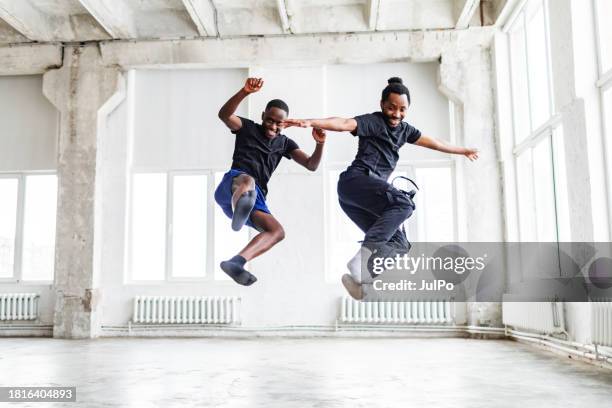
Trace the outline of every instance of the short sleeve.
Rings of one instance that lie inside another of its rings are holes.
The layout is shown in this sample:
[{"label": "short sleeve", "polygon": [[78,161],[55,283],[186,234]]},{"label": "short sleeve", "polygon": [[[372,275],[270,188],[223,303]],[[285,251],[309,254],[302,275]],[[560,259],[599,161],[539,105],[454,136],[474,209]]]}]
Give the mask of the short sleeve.
[{"label": "short sleeve", "polygon": [[406,143],[414,144],[421,136],[421,131],[412,126],[408,124],[407,126],[406,135]]},{"label": "short sleeve", "polygon": [[364,137],[373,136],[379,133],[379,118],[374,114],[365,114],[354,117],[357,123],[357,128],[351,133],[355,136]]},{"label": "short sleeve", "polygon": [[241,120],[242,124],[241,128],[236,131],[231,130],[231,133],[235,134],[239,134],[249,130],[251,127],[255,126],[255,123],[249,119],[239,116],[238,116]]},{"label": "short sleeve", "polygon": [[287,138],[286,146],[284,152],[283,151],[283,156],[289,159],[291,159],[290,153],[295,150],[300,148],[296,142],[289,138]]}]

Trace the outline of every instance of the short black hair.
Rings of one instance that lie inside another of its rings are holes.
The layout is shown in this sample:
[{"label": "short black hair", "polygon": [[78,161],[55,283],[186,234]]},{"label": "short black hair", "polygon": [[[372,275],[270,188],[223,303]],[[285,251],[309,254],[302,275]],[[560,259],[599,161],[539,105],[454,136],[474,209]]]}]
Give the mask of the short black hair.
[{"label": "short black hair", "polygon": [[270,101],[269,101],[265,108],[266,112],[269,108],[275,107],[285,111],[288,116],[289,112],[289,109],[287,104],[283,101],[279,99],[274,99]]},{"label": "short black hair", "polygon": [[405,94],[410,105],[411,101],[410,93],[408,89],[403,83],[402,79],[398,77],[393,77],[388,79],[388,85],[383,89],[381,98],[384,102],[392,92],[401,95]]}]

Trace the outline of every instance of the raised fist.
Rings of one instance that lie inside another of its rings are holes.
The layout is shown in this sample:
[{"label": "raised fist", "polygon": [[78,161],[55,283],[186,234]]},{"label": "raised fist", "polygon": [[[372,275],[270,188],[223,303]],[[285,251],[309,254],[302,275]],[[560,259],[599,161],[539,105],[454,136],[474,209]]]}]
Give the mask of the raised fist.
[{"label": "raised fist", "polygon": [[250,94],[253,93],[258,92],[262,87],[264,82],[262,78],[248,78],[245,83],[244,88],[243,86],[244,91]]}]

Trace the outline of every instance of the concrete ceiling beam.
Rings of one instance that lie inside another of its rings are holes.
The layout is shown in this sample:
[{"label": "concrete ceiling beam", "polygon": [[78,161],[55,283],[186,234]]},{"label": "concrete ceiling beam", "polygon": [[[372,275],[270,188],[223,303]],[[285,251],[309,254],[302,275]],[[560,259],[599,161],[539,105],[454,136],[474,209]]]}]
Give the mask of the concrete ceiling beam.
[{"label": "concrete ceiling beam", "polygon": [[0,0],[0,18],[24,36],[30,40],[43,42],[48,41],[53,41],[56,28],[52,24],[52,20],[37,9],[27,0],[16,1],[12,0]]},{"label": "concrete ceiling beam", "polygon": [[375,31],[378,23],[380,4],[381,0],[371,0],[365,4],[366,9],[366,22],[368,26],[369,30]]},{"label": "concrete ceiling beam", "polygon": [[455,28],[458,29],[463,29],[468,28],[469,24],[473,17],[480,4],[480,0],[455,0],[454,5],[457,18]]},{"label": "concrete ceiling beam", "polygon": [[124,39],[137,38],[138,36],[131,10],[124,2],[113,0],[78,0],[83,7],[87,10],[112,38],[117,39]]},{"label": "concrete ceiling beam", "polygon": [[292,17],[294,14],[294,7],[290,4],[290,0],[276,0],[277,8],[279,15],[283,32],[288,34],[292,33],[296,33],[296,29],[292,21]]},{"label": "concrete ceiling beam", "polygon": [[182,0],[184,5],[197,29],[200,36],[217,36],[219,33],[216,20],[216,9],[212,0]]}]

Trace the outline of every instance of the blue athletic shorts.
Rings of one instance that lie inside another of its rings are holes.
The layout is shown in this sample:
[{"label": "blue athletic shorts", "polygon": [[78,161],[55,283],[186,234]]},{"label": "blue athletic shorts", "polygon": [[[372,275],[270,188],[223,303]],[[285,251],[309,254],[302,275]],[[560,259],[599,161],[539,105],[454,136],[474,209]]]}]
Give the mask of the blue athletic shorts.
[{"label": "blue athletic shorts", "polygon": [[[232,204],[232,184],[233,178],[241,174],[248,174],[240,170],[232,169],[225,173],[220,183],[217,187],[215,193],[215,200],[222,209],[225,214],[231,219],[233,215]],[[257,196],[253,211],[258,210],[270,214],[271,213],[267,206],[264,195],[259,186],[256,185]],[[250,217],[245,224],[251,227],[257,229],[251,222]]]}]

